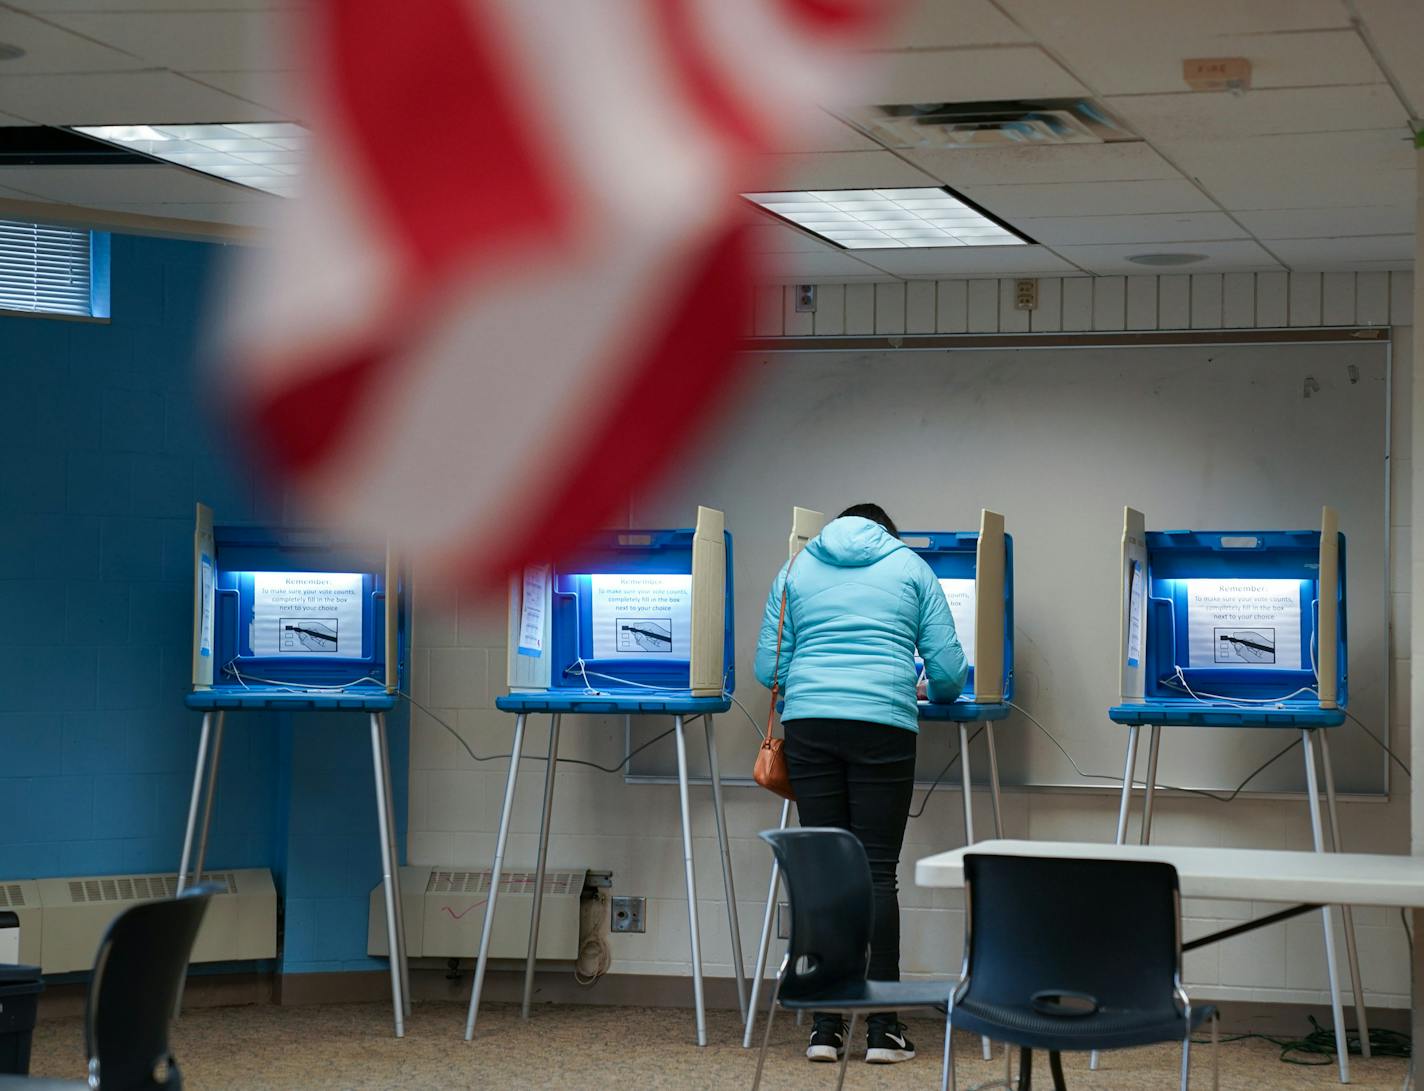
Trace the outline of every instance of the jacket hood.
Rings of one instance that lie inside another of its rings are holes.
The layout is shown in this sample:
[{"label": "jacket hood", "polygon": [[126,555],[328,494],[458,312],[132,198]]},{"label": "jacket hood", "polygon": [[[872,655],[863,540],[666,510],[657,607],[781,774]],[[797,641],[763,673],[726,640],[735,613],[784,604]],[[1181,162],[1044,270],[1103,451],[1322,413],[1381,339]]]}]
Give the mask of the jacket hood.
[{"label": "jacket hood", "polygon": [[900,549],[907,548],[901,540],[892,536],[880,525],[863,517],[849,516],[834,519],[804,548],[820,561],[841,567],[858,567],[872,564]]}]

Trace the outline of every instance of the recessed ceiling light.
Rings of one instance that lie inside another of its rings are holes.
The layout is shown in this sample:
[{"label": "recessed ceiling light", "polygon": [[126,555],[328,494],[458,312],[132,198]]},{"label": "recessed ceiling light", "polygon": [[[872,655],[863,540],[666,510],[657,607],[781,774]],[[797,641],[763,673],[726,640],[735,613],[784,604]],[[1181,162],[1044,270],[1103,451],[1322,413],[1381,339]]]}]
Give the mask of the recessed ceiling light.
[{"label": "recessed ceiling light", "polygon": [[252,188],[282,196],[292,195],[309,133],[297,123],[260,123],[244,124],[123,125],[75,127],[75,132],[143,153],[147,156]]},{"label": "recessed ceiling light", "polygon": [[1175,252],[1157,252],[1128,256],[1126,260],[1138,264],[1148,266],[1177,266],[1191,264],[1207,260],[1207,255],[1197,253]]},{"label": "recessed ceiling light", "polygon": [[944,186],[898,189],[790,191],[742,194],[744,198],[768,212],[842,248],[851,249],[1026,245],[1031,241]]},{"label": "recessed ceiling light", "polygon": [[26,52],[23,48],[12,43],[0,42],[0,62],[13,60],[24,56]]}]

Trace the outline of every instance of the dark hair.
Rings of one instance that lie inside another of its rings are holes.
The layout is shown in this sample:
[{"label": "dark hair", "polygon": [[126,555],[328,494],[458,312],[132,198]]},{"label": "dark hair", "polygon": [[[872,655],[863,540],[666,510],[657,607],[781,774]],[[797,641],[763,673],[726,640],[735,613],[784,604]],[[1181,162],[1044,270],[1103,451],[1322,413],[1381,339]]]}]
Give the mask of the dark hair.
[{"label": "dark hair", "polygon": [[842,511],[838,517],[861,517],[878,524],[894,537],[899,537],[899,532],[894,522],[880,505],[869,503],[859,503],[851,506]]}]

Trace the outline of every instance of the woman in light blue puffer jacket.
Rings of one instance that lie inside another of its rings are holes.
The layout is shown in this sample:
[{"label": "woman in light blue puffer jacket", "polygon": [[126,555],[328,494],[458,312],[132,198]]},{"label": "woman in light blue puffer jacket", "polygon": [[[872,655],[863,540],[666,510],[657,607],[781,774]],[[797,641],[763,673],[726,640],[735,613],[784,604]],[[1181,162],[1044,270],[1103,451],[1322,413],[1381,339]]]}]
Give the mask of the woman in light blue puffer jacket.
[{"label": "woman in light blue puffer jacket", "polygon": [[[760,683],[771,686],[783,589],[786,597],[778,683],[784,698],[785,751],[802,825],[844,828],[854,833],[866,848],[876,898],[869,977],[879,980],[899,980],[899,915],[896,875],[912,794],[918,726],[915,655],[923,656],[929,700],[952,703],[966,684],[967,665],[943,591],[927,563],[900,541],[893,520],[876,504],[848,507],[778,573],[768,597],[754,665]],[[869,1018],[866,1061],[888,1063],[911,1059],[915,1053],[895,1012],[880,1012]],[[846,1047],[846,1029],[839,1015],[818,1013],[807,1054],[810,1060],[836,1061]]]}]

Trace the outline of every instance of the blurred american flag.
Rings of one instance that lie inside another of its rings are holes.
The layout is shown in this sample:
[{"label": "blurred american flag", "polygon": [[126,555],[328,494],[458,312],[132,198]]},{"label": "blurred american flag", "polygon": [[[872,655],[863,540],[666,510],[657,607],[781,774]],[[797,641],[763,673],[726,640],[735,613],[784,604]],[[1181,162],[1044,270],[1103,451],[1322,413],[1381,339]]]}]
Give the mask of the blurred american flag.
[{"label": "blurred american flag", "polygon": [[851,51],[868,45],[892,4],[884,0],[316,0],[305,14],[312,152],[297,199],[283,202],[271,245],[251,261],[231,309],[230,397],[259,462],[315,515],[379,541],[393,534],[429,579],[487,584],[531,557],[551,557],[601,523],[685,446],[733,373],[753,275],[737,193],[770,187],[765,158],[860,88],[862,63]]}]

